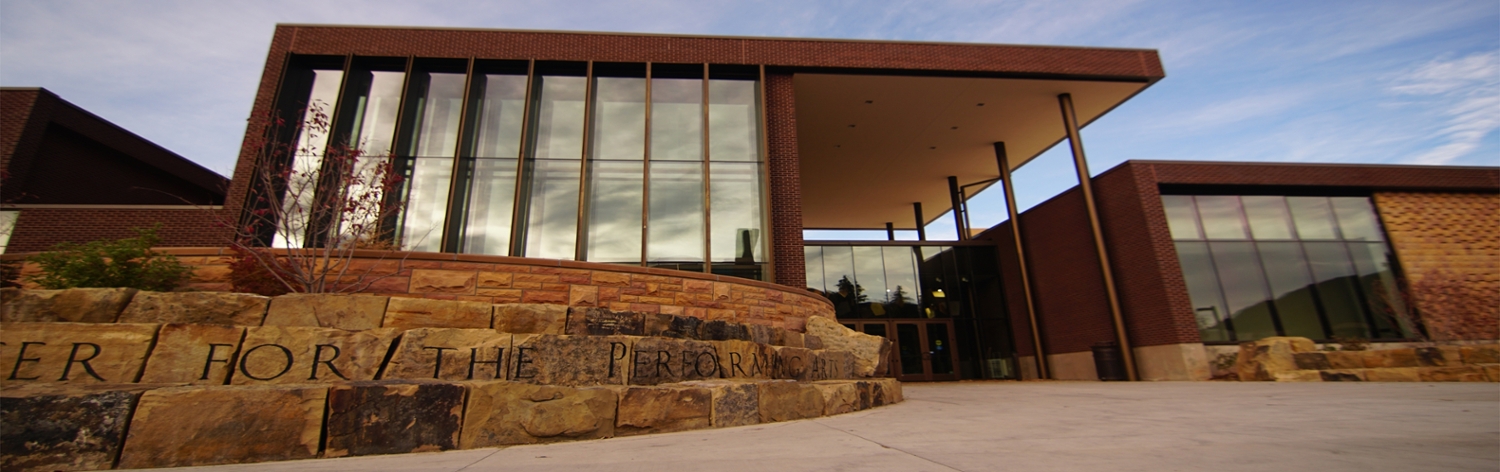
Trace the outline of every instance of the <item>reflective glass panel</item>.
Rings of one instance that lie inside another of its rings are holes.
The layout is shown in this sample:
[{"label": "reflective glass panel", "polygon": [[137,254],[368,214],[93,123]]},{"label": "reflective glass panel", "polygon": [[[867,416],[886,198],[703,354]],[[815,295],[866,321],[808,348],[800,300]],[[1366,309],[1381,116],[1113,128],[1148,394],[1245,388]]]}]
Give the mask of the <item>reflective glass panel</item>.
[{"label": "reflective glass panel", "polygon": [[1177,242],[1176,247],[1184,278],[1186,283],[1201,336],[1204,341],[1234,341],[1229,327],[1227,306],[1224,301],[1219,287],[1218,278],[1206,242]]},{"label": "reflective glass panel", "polygon": [[1319,301],[1327,317],[1333,336],[1348,337],[1371,338],[1365,323],[1361,296],[1358,288],[1357,277],[1343,243],[1335,242],[1304,242],[1304,250],[1309,260],[1317,287]]},{"label": "reflective glass panel", "polygon": [[454,156],[456,150],[465,79],[465,74],[443,73],[429,73],[426,81],[427,91],[417,97],[417,103],[410,105],[419,108],[412,128],[416,131],[406,155],[410,156],[425,157]]},{"label": "reflective glass panel", "polygon": [[1413,320],[1401,295],[1391,267],[1391,257],[1385,243],[1371,243],[1349,242],[1347,246],[1359,277],[1360,285],[1372,311],[1377,338],[1405,338],[1415,331]]},{"label": "reflective glass panel", "polygon": [[[884,273],[884,258],[880,247],[866,246],[857,246],[853,248],[856,289],[856,300],[860,307],[861,314],[879,316],[885,316],[883,306],[879,306],[885,299],[888,293]],[[862,313],[867,310],[871,313]]]},{"label": "reflective glass panel", "polygon": [[709,83],[709,123],[710,159],[714,161],[745,161],[756,162],[760,160],[759,151],[760,144],[759,129],[760,120],[757,111],[759,103],[757,81],[711,79]]},{"label": "reflective glass panel", "polygon": [[592,155],[592,159],[623,160],[642,160],[645,152],[645,103],[646,83],[644,78],[626,78],[598,77],[596,81]]},{"label": "reflective glass panel", "polygon": [[887,324],[877,323],[868,323],[863,326],[863,332],[868,335],[886,337],[887,328]]},{"label": "reflective glass panel", "polygon": [[303,245],[316,185],[315,180],[331,133],[326,124],[336,106],[339,88],[344,74],[342,70],[315,70],[313,82],[301,124],[286,189],[280,202],[283,216],[273,237],[272,247],[283,248],[297,248]]},{"label": "reflective glass panel", "polygon": [[397,236],[401,249],[409,251],[441,252],[442,228],[447,208],[449,186],[452,173],[453,157],[423,157],[409,160],[409,173],[405,184],[407,196],[405,205],[402,209],[402,223]]},{"label": "reflective glass panel", "polygon": [[1287,209],[1284,196],[1242,196],[1241,200],[1248,220],[1253,238],[1259,240],[1287,240],[1296,239],[1292,231],[1290,214]]},{"label": "reflective glass panel", "polygon": [[920,374],[924,372],[922,351],[923,347],[920,338],[919,326],[911,323],[897,323],[896,326],[898,347],[902,373],[907,375]]},{"label": "reflective glass panel", "polygon": [[1304,240],[1313,239],[1337,239],[1332,214],[1327,197],[1287,197],[1287,202],[1294,220],[1299,238]]},{"label": "reflective glass panel", "polygon": [[852,248],[847,246],[824,246],[823,252],[824,282],[837,317],[852,316],[855,305],[855,284],[854,261]]},{"label": "reflective glass panel", "polygon": [[704,257],[704,235],[703,180],[702,163],[652,162],[650,166],[649,216],[647,248],[648,261],[677,261],[702,262]]},{"label": "reflective glass panel", "polygon": [[1204,232],[1208,239],[1225,239],[1236,240],[1249,239],[1242,217],[1238,197],[1232,196],[1196,196],[1195,199]]},{"label": "reflective glass panel", "polygon": [[405,72],[373,71],[367,94],[356,97],[358,101],[354,117],[353,133],[350,140],[351,145],[360,149],[368,156],[385,156],[391,153],[402,88],[405,76]]},{"label": "reflective glass panel", "polygon": [[1275,302],[1276,311],[1281,321],[1285,336],[1296,336],[1314,339],[1326,339],[1315,301],[1310,270],[1302,253],[1301,244],[1294,242],[1262,242],[1257,244]]},{"label": "reflective glass panel", "polygon": [[762,223],[761,163],[742,163],[712,162],[710,166],[710,220],[712,231],[712,261],[717,262],[731,262],[746,264],[764,261],[764,234]]},{"label": "reflective glass panel", "polygon": [[474,159],[471,177],[462,249],[463,253],[498,255],[509,255],[517,159]]},{"label": "reflective glass panel", "polygon": [[1334,197],[1330,199],[1339,224],[1343,239],[1359,241],[1384,241],[1378,222],[1375,211],[1367,197]]},{"label": "reflective glass panel", "polygon": [[1238,339],[1257,339],[1277,335],[1272,318],[1265,279],[1253,243],[1245,242],[1218,242],[1209,244],[1233,325],[1234,331]]},{"label": "reflective glass panel", "polygon": [[592,161],[591,165],[588,239],[586,251],[586,260],[600,262],[641,262],[641,250],[643,190],[643,163],[636,161]]},{"label": "reflective glass panel", "polygon": [[932,374],[952,374],[954,370],[952,359],[952,351],[953,345],[948,334],[947,323],[927,323],[926,332],[928,344],[928,353],[931,359],[932,369]]},{"label": "reflective glass panel", "polygon": [[533,157],[539,159],[582,159],[583,133],[585,113],[586,78],[580,77],[552,76],[543,76],[537,78],[541,83],[541,93],[535,116],[535,149]]},{"label": "reflective glass panel", "polygon": [[804,246],[804,256],[806,271],[806,284],[808,288],[814,289],[823,292],[827,291],[823,276],[823,272],[822,248],[817,246]]},{"label": "reflective glass panel", "polygon": [[528,223],[525,240],[525,257],[573,260],[576,237],[579,194],[579,159],[569,160],[540,160],[530,161],[530,195],[528,209]]},{"label": "reflective glass panel", "polygon": [[702,161],[703,91],[701,79],[652,78],[651,103],[651,161]]},{"label": "reflective glass panel", "polygon": [[919,308],[921,304],[920,289],[914,255],[910,247],[882,247],[887,288],[886,311],[893,317],[913,318],[920,316]]},{"label": "reflective glass panel", "polygon": [[1190,240],[1203,239],[1196,217],[1196,211],[1193,205],[1193,197],[1189,196],[1169,195],[1162,195],[1162,201],[1173,240]]},{"label": "reflective glass panel", "polygon": [[469,125],[474,137],[474,148],[471,153],[473,157],[488,158],[519,158],[521,132],[524,118],[527,80],[526,76],[490,74],[474,78],[478,88],[471,96],[477,101],[470,105],[476,110],[474,122]]}]

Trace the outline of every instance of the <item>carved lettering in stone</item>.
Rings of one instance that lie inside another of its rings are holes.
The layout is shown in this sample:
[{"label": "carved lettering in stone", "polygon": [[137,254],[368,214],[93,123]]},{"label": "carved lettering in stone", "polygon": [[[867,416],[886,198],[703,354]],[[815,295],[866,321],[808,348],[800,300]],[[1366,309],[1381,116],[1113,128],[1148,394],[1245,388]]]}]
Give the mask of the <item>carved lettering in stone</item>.
[{"label": "carved lettering in stone", "polygon": [[249,327],[246,333],[236,371],[230,382],[235,385],[244,385],[264,383],[279,384],[336,382],[350,380],[373,380],[385,358],[391,344],[400,332],[391,328],[351,331],[329,328],[295,327]]},{"label": "carved lettering in stone", "polygon": [[689,380],[720,378],[717,351],[712,343],[690,340],[650,337],[637,340],[632,349],[630,385],[650,385],[679,382]]},{"label": "carved lettering in stone", "polygon": [[632,353],[632,345],[641,338],[625,336],[569,336],[547,335],[515,335],[513,339],[513,355],[511,380],[534,384],[574,386],[601,385],[621,385],[625,383],[630,371],[631,363],[636,361]]},{"label": "carved lettering in stone", "polygon": [[767,379],[772,377],[771,347],[747,341],[730,340],[728,341],[716,341],[709,343],[715,346],[719,363],[720,378],[752,378]]},{"label": "carved lettering in stone", "polygon": [[133,383],[140,374],[159,326],[154,324],[33,323],[2,323],[0,327],[0,373],[0,385],[23,383]]},{"label": "carved lettering in stone", "polygon": [[208,385],[223,385],[227,383],[233,370],[245,328],[224,325],[167,324],[161,327],[155,347],[151,352],[141,383],[184,383]]},{"label": "carved lettering in stone", "polygon": [[510,378],[513,373],[512,362],[512,334],[485,329],[430,328],[419,328],[406,331],[386,368],[383,379],[493,380]]},{"label": "carved lettering in stone", "polygon": [[636,312],[624,311],[617,312],[602,308],[589,308],[575,307],[570,310],[567,332],[570,335],[590,335],[594,336],[621,335],[641,336],[645,334],[645,314]]}]

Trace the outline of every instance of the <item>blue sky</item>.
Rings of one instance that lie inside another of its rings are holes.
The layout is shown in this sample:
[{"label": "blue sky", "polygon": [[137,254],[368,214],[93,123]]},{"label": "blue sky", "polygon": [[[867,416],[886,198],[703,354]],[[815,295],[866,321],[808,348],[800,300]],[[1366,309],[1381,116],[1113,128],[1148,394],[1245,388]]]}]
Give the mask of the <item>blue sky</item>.
[{"label": "blue sky", "polygon": [[[1500,2],[1493,1],[1081,1],[621,1],[617,2],[393,1],[168,1],[134,2],[6,0],[0,3],[0,86],[43,86],[74,103],[224,175],[232,168],[275,23],[367,24],[936,41],[1150,48],[1159,49],[1168,77],[1082,131],[1091,170],[1096,174],[1128,159],[1478,165],[1500,165]],[[1023,207],[1032,206],[1076,184],[1066,146],[1058,146],[1017,172],[1017,193]],[[987,227],[1004,219],[1003,199],[998,187],[971,200],[973,225]],[[928,230],[931,238],[953,238],[951,219],[941,218]]]}]

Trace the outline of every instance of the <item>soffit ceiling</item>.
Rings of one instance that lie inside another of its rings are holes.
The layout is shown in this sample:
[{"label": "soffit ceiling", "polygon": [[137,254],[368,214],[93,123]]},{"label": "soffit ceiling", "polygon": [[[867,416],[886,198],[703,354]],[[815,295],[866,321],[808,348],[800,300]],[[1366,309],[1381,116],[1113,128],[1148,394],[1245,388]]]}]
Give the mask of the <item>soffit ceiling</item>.
[{"label": "soffit ceiling", "polygon": [[[810,229],[883,229],[887,221],[899,229],[914,229],[913,202],[921,202],[928,223],[951,208],[946,177],[957,176],[960,186],[1000,176],[992,142],[1004,142],[1013,168],[1023,165],[1066,137],[1057,96],[1070,93],[1081,125],[1089,123],[1150,85],[1134,82],[813,74],[796,74],[794,80],[801,175],[803,226]],[[970,196],[984,187],[969,187]]]}]

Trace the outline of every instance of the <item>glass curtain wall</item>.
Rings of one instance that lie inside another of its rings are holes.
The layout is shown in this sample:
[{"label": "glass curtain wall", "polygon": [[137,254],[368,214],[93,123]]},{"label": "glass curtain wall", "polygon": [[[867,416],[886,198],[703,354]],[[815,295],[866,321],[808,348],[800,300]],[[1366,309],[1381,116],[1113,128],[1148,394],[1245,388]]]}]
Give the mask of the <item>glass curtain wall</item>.
[{"label": "glass curtain wall", "polygon": [[1407,312],[1396,285],[1394,261],[1373,208],[1368,197],[1283,196],[1163,195],[1162,200],[1203,341],[1208,342],[1248,341],[1271,336],[1298,336],[1321,340],[1339,338],[1394,339],[1407,337],[1413,328],[1400,314]]},{"label": "glass curtain wall", "polygon": [[[376,58],[355,58],[348,70],[299,70],[306,78],[287,78],[283,90],[337,111],[332,135],[369,156],[367,168],[392,157],[403,179],[399,197],[402,211],[387,225],[394,242],[405,250],[458,252],[648,265],[763,278],[766,256],[760,85],[754,68],[707,69],[700,65],[596,64],[504,61]],[[276,246],[302,246],[306,229],[298,228],[273,238]],[[327,146],[327,136],[299,136],[298,147],[316,150]],[[295,195],[283,205],[308,214],[311,196]],[[296,161],[300,167],[319,168],[321,150]],[[306,224],[311,215],[282,225]]]}]

